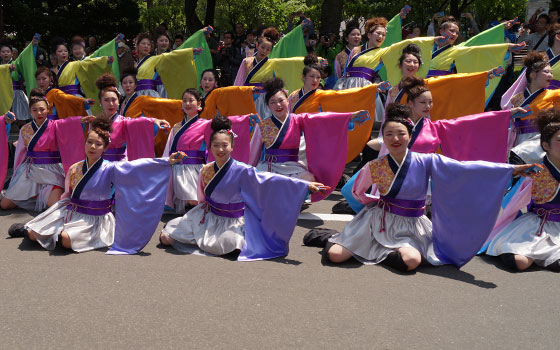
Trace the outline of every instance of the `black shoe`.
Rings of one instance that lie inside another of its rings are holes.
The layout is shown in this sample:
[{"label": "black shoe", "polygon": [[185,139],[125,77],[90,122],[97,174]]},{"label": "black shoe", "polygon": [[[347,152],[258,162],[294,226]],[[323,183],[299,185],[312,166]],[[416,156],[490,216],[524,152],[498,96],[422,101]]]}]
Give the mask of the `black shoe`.
[{"label": "black shoe", "polygon": [[349,175],[343,174],[340,179],[338,183],[335,188],[336,190],[340,190],[350,179]]},{"label": "black shoe", "polygon": [[346,200],[342,200],[334,205],[332,208],[332,212],[335,214],[352,214],[352,215],[356,214],[352,208],[350,206]]},{"label": "black shoe", "polygon": [[514,254],[512,253],[506,253],[499,255],[499,256],[506,268],[510,270],[515,272],[519,272],[520,271],[516,264]]},{"label": "black shoe", "polygon": [[308,231],[304,236],[303,240],[303,244],[307,246],[324,248],[327,244],[329,238],[338,232],[336,230],[321,228],[315,228]]},{"label": "black shoe", "polygon": [[29,232],[25,229],[25,225],[20,223],[16,223],[16,224],[11,225],[8,231],[9,236],[15,238],[22,237],[26,237],[28,233]]},{"label": "black shoe", "polygon": [[329,255],[328,257],[328,252],[330,249],[335,243],[333,243],[329,241],[327,241],[325,246],[323,250],[322,251],[322,257],[321,262],[324,266],[325,265],[330,263]]},{"label": "black shoe", "polygon": [[545,267],[548,269],[554,272],[560,272],[560,260],[558,260],[547,266]]},{"label": "black shoe", "polygon": [[400,252],[398,251],[394,251],[390,253],[389,253],[386,258],[381,262],[386,265],[399,271],[405,272],[409,272],[408,270],[408,266],[404,261]]}]

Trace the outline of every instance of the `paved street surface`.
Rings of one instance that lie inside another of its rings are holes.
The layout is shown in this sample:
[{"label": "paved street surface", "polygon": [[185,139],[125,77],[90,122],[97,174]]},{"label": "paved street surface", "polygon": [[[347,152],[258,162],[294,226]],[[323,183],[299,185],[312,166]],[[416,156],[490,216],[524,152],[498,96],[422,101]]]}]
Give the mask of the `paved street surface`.
[{"label": "paved street surface", "polygon": [[[53,252],[47,252],[31,242],[7,238],[7,229],[12,223],[28,221],[32,216],[22,211],[0,212],[0,226],[3,230],[0,240],[0,349],[79,349],[94,348],[135,349],[139,348],[258,349],[438,349],[558,349],[560,318],[560,275],[536,268],[524,273],[515,274],[503,270],[495,259],[477,257],[460,270],[450,266],[421,268],[414,274],[400,274],[381,266],[363,266],[354,261],[338,266],[322,266],[318,249],[302,246],[303,235],[312,227],[344,228],[344,221],[300,220],[292,238],[289,254],[286,258],[260,262],[236,262],[233,257],[221,258],[181,254],[161,247],[155,235],[141,254],[133,256],[108,256],[99,251],[76,254],[58,248]],[[305,212],[328,214],[339,195],[334,194],[327,200],[311,206]],[[165,215],[159,228],[172,217]]]}]

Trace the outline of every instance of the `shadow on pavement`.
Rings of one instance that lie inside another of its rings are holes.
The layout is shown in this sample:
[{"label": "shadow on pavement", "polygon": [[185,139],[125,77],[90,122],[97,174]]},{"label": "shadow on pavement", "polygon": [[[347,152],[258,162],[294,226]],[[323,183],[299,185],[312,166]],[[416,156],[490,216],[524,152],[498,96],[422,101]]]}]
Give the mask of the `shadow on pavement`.
[{"label": "shadow on pavement", "polygon": [[497,285],[491,282],[481,280],[477,280],[474,275],[471,274],[456,268],[455,266],[447,265],[441,266],[420,266],[417,270],[418,273],[423,273],[428,275],[437,276],[454,280],[474,285],[482,288],[489,289],[497,288]]}]

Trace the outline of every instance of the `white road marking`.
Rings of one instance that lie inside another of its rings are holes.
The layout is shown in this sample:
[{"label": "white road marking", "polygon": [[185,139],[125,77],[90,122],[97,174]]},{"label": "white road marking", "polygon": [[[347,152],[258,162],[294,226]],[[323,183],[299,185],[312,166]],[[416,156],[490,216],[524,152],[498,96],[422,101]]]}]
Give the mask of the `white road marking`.
[{"label": "white road marking", "polygon": [[298,219],[301,220],[327,221],[332,221],[347,222],[351,221],[354,217],[353,215],[347,214],[333,214],[311,213],[300,213]]}]

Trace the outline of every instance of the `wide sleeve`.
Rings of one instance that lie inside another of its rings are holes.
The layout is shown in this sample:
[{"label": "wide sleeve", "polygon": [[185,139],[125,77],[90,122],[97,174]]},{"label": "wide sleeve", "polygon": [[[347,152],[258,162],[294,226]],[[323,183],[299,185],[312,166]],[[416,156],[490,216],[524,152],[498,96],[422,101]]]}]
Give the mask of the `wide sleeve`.
[{"label": "wide sleeve", "polygon": [[16,146],[14,158],[14,163],[13,170],[15,171],[21,164],[24,160],[26,156],[27,148],[21,133],[21,128],[20,131],[18,139]]},{"label": "wide sleeve", "polygon": [[307,49],[305,45],[304,33],[301,23],[288,33],[282,37],[274,47],[269,55],[270,58],[282,58],[299,57],[303,57],[307,55]]},{"label": "wide sleeve", "polygon": [[202,52],[195,56],[194,59],[197,75],[197,86],[199,86],[201,78],[202,72],[208,69],[212,69],[213,67],[212,57],[210,51],[203,29],[200,29],[188,38],[178,49],[189,48],[202,48]]},{"label": "wide sleeve", "polygon": [[6,125],[4,121],[4,116],[0,116],[0,185],[3,189],[4,182],[7,175],[8,166],[9,160],[9,153],[8,140],[6,130]]},{"label": "wide sleeve", "polygon": [[112,72],[115,77],[117,81],[120,81],[120,71],[117,52],[118,49],[116,39],[113,39],[102,46],[89,56],[87,58],[94,58],[108,56],[115,58],[111,65],[112,69]]},{"label": "wide sleeve", "polygon": [[256,166],[259,162],[262,156],[263,143],[262,140],[262,135],[260,127],[256,126],[254,131],[250,143],[250,148],[249,165]]},{"label": "wide sleeve", "polygon": [[[402,72],[397,63],[401,55],[404,48],[410,44],[416,44],[421,50],[422,63],[417,74],[418,77],[424,77],[427,75],[431,61],[431,52],[433,47],[434,37],[420,37],[418,38],[409,39],[393,43],[383,51],[381,58],[385,66],[387,73],[387,78],[393,86],[397,86],[402,78]],[[398,35],[401,36],[400,28]]]},{"label": "wide sleeve", "polygon": [[201,114],[201,118],[207,119],[211,119],[218,114],[228,116],[232,116],[250,114],[256,114],[257,112],[253,97],[253,87],[249,86],[229,86],[215,89],[206,97],[204,109]]},{"label": "wide sleeve", "polygon": [[510,121],[510,111],[503,111],[482,113],[450,120],[440,120],[434,123],[440,143],[441,148],[444,155],[453,159],[463,161],[481,160],[495,162],[506,162],[508,153],[508,129]]},{"label": "wide sleeve", "polygon": [[[249,163],[250,159],[251,136],[249,118],[252,115],[245,115],[241,116],[232,116],[228,117],[232,122],[232,130],[235,135],[232,156],[237,161],[245,163]],[[205,141],[209,150],[210,148],[210,138],[212,130],[208,121],[205,133]],[[208,152],[208,157],[207,162],[211,162],[214,161],[214,157],[211,152]]]},{"label": "wide sleeve", "polygon": [[65,173],[67,172],[71,165],[84,159],[85,157],[85,150],[84,143],[85,145],[84,133],[80,117],[73,117],[60,120],[55,120],[55,134],[57,143]]},{"label": "wide sleeve", "polygon": [[239,177],[241,193],[245,206],[244,216],[245,220],[245,242],[238,260],[245,261],[268,259],[287,255],[289,250],[289,241],[293,233],[302,204],[308,192],[308,183],[305,181],[265,172],[257,172],[253,167],[248,167],[243,175]]},{"label": "wide sleeve", "polygon": [[432,234],[435,253],[443,263],[453,264],[459,267],[467,263],[481,248],[490,234],[498,217],[503,197],[512,174],[513,165],[484,162],[460,162],[436,154],[424,155],[430,157],[431,163],[432,195],[432,219],[433,229]]},{"label": "wide sleeve", "polygon": [[346,157],[348,145],[348,134],[347,129],[352,113],[320,113],[316,114],[311,114],[293,115],[297,122],[301,123],[301,128],[303,131],[306,143],[306,154],[308,165],[308,169],[314,176],[317,181],[331,187],[331,190],[325,193],[321,193],[317,192],[312,195],[312,201],[318,201],[328,196],[336,186],[343,172],[346,162]]},{"label": "wide sleeve", "polygon": [[58,119],[63,119],[72,116],[84,116],[88,115],[84,105],[84,99],[64,92],[58,89],[52,89],[47,95],[47,97],[51,98],[51,102],[56,109]]},{"label": "wide sleeve", "polygon": [[22,75],[25,82],[27,95],[29,95],[32,89],[37,87],[37,85],[35,77],[35,73],[37,68],[36,63],[36,48],[31,42],[20,54],[16,60],[15,63],[18,72]]},{"label": "wide sleeve", "polygon": [[9,64],[0,65],[0,115],[3,115],[9,111],[12,106],[14,95],[12,81],[11,73],[9,68],[10,66]]},{"label": "wide sleeve", "polygon": [[243,60],[239,68],[237,73],[236,78],[233,85],[236,86],[244,86],[245,84],[245,80],[248,74],[245,62],[245,61],[247,58]]},{"label": "wide sleeve", "polygon": [[[112,69],[107,57],[100,57],[96,58],[87,58],[81,61],[73,61],[72,64],[78,65],[76,72],[76,76],[87,98],[97,100],[99,91],[95,83],[96,79],[101,75],[105,73],[112,73]],[[98,114],[101,110],[98,104],[92,106],[92,111]],[[114,57],[115,61],[117,61],[117,57]]]},{"label": "wide sleeve", "polygon": [[164,86],[168,94],[169,98],[176,99],[182,99],[183,92],[188,88],[196,88],[197,84],[197,75],[193,53],[193,49],[187,48],[185,49],[175,50],[171,52],[162,54],[155,66],[157,73],[161,78]]},{"label": "wide sleeve", "polygon": [[128,160],[133,160],[141,158],[150,158],[154,157],[154,125],[151,118],[135,118],[131,119],[126,119],[122,121],[125,125],[125,136]]},{"label": "wide sleeve", "polygon": [[158,225],[163,212],[171,169],[168,159],[143,159],[127,162],[113,162],[112,181],[115,187],[115,211],[116,225],[114,242],[107,254],[136,254],[149,242]]},{"label": "wide sleeve", "polygon": [[487,80],[487,71],[470,74],[456,74],[434,77],[425,80],[427,87],[431,91],[433,99],[433,107],[430,113],[430,120],[450,119],[484,112],[485,106],[485,88]]}]

